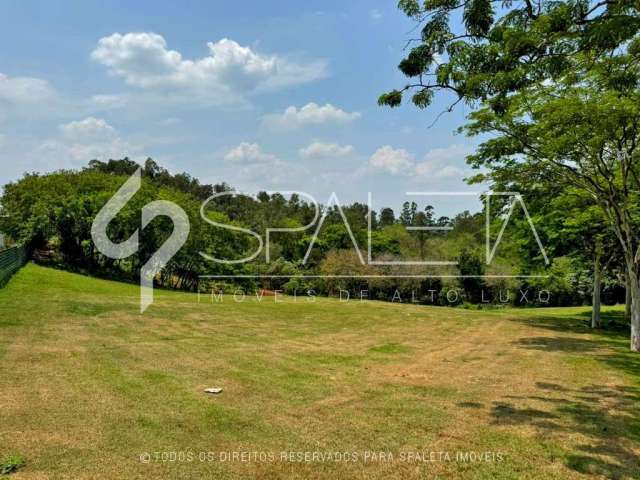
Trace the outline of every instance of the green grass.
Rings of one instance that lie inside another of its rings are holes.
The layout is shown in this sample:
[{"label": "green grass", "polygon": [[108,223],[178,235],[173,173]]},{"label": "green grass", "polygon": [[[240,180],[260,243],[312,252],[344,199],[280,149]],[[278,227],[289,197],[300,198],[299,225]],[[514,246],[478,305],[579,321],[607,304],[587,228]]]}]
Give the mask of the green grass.
[{"label": "green grass", "polygon": [[[103,281],[28,264],[0,292],[0,461],[18,453],[25,462],[10,478],[418,478],[519,479],[640,478],[640,356],[629,353],[626,331],[590,331],[586,308],[521,309],[480,311],[375,302],[342,302],[326,299],[273,302],[273,298],[235,303],[231,297],[212,305],[207,297],[156,290],[156,302],[143,316],[139,315],[137,286]],[[356,461],[292,461],[281,458],[282,452],[357,453]],[[265,461],[221,461],[220,452],[263,453]],[[464,461],[469,452],[499,454],[501,458],[490,461]],[[209,386],[222,386],[224,393],[213,396],[202,393]],[[423,461],[444,451],[450,460]],[[619,318],[620,309],[607,309],[607,318]]]},{"label": "green grass", "polygon": [[0,475],[7,475],[15,472],[24,465],[25,461],[21,456],[17,455],[9,455],[4,461],[0,462]]}]

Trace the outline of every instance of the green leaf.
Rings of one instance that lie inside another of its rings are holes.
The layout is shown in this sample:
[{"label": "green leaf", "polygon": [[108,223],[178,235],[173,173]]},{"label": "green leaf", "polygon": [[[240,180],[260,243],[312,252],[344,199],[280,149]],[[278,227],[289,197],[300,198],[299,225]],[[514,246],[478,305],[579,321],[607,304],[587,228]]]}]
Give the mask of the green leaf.
[{"label": "green leaf", "polygon": [[467,4],[464,10],[463,17],[464,22],[467,29],[470,34],[479,36],[483,36],[487,34],[493,22],[493,8],[490,0],[470,0]]},{"label": "green leaf", "polygon": [[421,45],[421,46],[414,48],[406,58],[399,63],[399,68],[406,77],[415,77],[427,71],[430,66],[433,62],[433,55],[429,48],[425,45]]},{"label": "green leaf", "polygon": [[431,104],[434,94],[432,90],[427,89],[423,89],[412,96],[412,101],[417,107],[421,108],[425,108]]},{"label": "green leaf", "polygon": [[402,92],[396,90],[380,95],[378,99],[378,105],[383,106],[396,107],[401,105],[402,99]]}]

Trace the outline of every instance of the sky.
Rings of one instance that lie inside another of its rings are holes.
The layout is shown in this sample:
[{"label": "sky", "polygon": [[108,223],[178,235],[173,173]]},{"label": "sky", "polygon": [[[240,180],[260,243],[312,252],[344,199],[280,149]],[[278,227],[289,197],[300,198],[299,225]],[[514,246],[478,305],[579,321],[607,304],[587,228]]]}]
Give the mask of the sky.
[{"label": "sky", "polygon": [[[435,205],[437,215],[452,215],[464,209],[475,211],[481,206],[477,195],[458,195],[460,192],[482,192],[482,186],[468,186],[463,179],[472,174],[464,160],[478,142],[455,132],[469,112],[463,105],[433,121],[453,100],[443,93],[427,111],[408,104],[394,110],[376,105],[378,95],[407,83],[397,68],[408,38],[415,35],[416,24],[396,8],[396,1],[211,1],[68,1],[64,2],[4,0],[0,34],[0,185],[19,179],[26,172],[46,172],[64,168],[81,168],[90,160],[128,157],[142,163],[149,156],[174,173],[185,171],[205,183],[226,182],[238,190],[250,194],[260,191],[302,191],[324,204],[334,191],[341,203],[366,202],[370,191],[374,209],[389,205],[397,212],[404,201]],[[439,193],[435,195],[407,195],[407,192]]]}]

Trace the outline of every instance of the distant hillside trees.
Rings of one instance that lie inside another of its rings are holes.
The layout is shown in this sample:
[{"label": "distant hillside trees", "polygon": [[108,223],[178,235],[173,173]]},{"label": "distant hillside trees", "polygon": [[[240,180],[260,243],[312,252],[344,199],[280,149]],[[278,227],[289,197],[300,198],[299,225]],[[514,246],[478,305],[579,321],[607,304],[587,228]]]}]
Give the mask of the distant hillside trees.
[{"label": "distant hillside trees", "polygon": [[[507,280],[501,274],[550,272],[551,278],[534,284],[537,290],[550,289],[550,299],[543,303],[531,296],[529,305],[581,304],[586,298],[582,283],[565,279],[571,272],[561,260],[555,259],[552,268],[546,269],[536,254],[530,230],[524,220],[512,220],[491,264],[485,266],[485,214],[464,212],[452,218],[436,217],[433,207],[407,203],[397,220],[391,208],[383,208],[378,216],[373,212],[369,236],[368,206],[358,202],[341,207],[365,263],[361,263],[338,206],[321,206],[324,222],[318,236],[314,238],[316,227],[296,232],[271,232],[269,240],[270,263],[264,250],[254,262],[243,264],[220,264],[205,258],[200,252],[214,258],[233,260],[247,257],[257,250],[258,243],[253,236],[209,224],[199,215],[202,204],[207,219],[252,230],[266,239],[267,228],[299,228],[311,223],[315,215],[315,208],[296,194],[286,197],[278,193],[259,192],[255,198],[238,195],[226,184],[204,185],[187,174],[171,174],[149,158],[142,167],[142,188],[109,225],[108,236],[116,243],[126,240],[139,227],[141,208],[151,201],[161,199],[172,201],[184,209],[190,220],[191,230],[188,242],[156,279],[158,285],[189,290],[202,289],[264,288],[295,293],[338,294],[348,292],[353,300],[365,290],[368,299],[453,305],[469,303],[486,304],[522,304],[518,289],[534,286],[531,282]],[[37,260],[98,275],[132,281],[138,280],[141,268],[172,232],[171,222],[164,217],[157,218],[141,232],[139,252],[129,258],[118,260],[107,258],[95,249],[91,237],[91,225],[98,211],[139,166],[127,158],[105,162],[93,161],[83,170],[24,175],[21,180],[6,185],[1,200],[0,228],[35,252]],[[398,265],[403,261],[458,261],[458,266]],[[201,279],[201,275],[239,275],[256,277],[239,279]],[[576,257],[571,265],[589,268],[591,257]],[[495,210],[492,231],[498,231],[502,220],[500,208]],[[367,262],[369,241],[374,265]],[[446,227],[450,230],[429,230],[422,227]],[[567,249],[557,248],[558,255],[568,255]],[[217,193],[225,193],[212,200],[208,197]],[[484,274],[499,276],[484,280]]]}]

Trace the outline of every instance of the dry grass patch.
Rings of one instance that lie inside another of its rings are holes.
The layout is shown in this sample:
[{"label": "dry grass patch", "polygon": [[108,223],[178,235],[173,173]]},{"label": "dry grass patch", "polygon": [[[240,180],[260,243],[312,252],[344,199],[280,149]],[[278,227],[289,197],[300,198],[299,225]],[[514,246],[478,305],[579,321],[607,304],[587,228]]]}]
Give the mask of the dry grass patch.
[{"label": "dry grass patch", "polygon": [[[26,461],[14,478],[425,478],[609,478],[639,478],[640,414],[640,359],[627,352],[625,332],[591,332],[586,326],[585,309],[474,311],[373,302],[348,302],[320,299],[313,303],[286,298],[277,304],[271,299],[238,303],[227,297],[222,303],[197,302],[196,295],[157,291],[156,302],[143,317],[139,315],[136,286],[96,280],[28,265],[0,293],[0,457],[20,453]],[[274,455],[265,461],[201,461],[200,452],[254,452]],[[359,453],[356,461],[281,459],[282,452]],[[140,459],[145,452],[192,452],[193,460]],[[463,456],[473,452],[501,453],[500,460],[472,461]],[[216,385],[225,388],[221,395],[207,396],[202,389]],[[429,461],[428,453],[448,452],[452,459]]]}]

